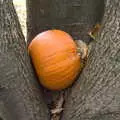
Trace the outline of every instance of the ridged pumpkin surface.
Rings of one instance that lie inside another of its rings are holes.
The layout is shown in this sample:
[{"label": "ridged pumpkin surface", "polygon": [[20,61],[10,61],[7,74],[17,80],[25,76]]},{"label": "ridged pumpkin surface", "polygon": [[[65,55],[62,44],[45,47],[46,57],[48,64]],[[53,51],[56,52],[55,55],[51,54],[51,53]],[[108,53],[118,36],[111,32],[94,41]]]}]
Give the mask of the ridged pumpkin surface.
[{"label": "ridged pumpkin surface", "polygon": [[80,57],[77,53],[76,49],[76,45],[72,39],[72,37],[68,34],[60,30],[48,30],[37,35],[32,41],[29,46],[29,53],[32,59],[32,61],[38,76],[41,84],[45,87],[52,90],[60,90],[65,88],[72,84],[78,74],[80,70]]}]

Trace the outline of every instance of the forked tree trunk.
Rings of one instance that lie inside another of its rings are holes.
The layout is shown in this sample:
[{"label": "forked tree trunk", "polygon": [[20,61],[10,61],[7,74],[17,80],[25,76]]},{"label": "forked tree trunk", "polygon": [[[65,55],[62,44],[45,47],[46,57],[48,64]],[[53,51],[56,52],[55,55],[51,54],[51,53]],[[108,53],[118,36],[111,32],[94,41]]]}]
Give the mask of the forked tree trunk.
[{"label": "forked tree trunk", "polygon": [[[104,0],[27,0],[27,31],[28,29],[27,35],[28,43],[32,40],[34,36],[40,32],[50,29],[60,29],[65,31],[69,33],[73,36],[74,39],[81,39],[85,41],[85,42],[89,42],[90,40],[90,39],[87,33],[88,33],[89,29],[90,29],[97,23],[101,22],[102,17],[104,10]],[[48,101],[51,97],[51,92],[47,91],[48,92],[46,96]],[[48,105],[51,101],[52,100],[46,102],[48,102]],[[50,97],[50,98],[48,98],[48,93]],[[52,94],[54,94],[54,92],[53,91]],[[45,93],[46,94],[46,90]]]},{"label": "forked tree trunk", "polygon": [[65,105],[65,109],[61,120],[119,120],[120,118],[120,12],[119,14],[120,6],[120,1],[118,0],[108,0],[106,1],[106,5],[105,14],[103,20],[102,27],[101,31],[96,40],[93,44],[93,47],[88,59],[87,65],[80,76],[79,80],[75,83]]},{"label": "forked tree trunk", "polygon": [[30,62],[29,58],[27,54],[26,44],[19,24],[18,19],[11,0],[0,0],[0,120],[48,120],[49,118],[49,114],[46,106],[44,103],[40,89],[36,80],[35,77],[34,73],[30,64]]},{"label": "forked tree trunk", "polygon": [[[45,30],[52,29],[60,29],[65,31],[69,33],[73,36],[74,39],[81,39],[86,42],[88,43],[90,40],[90,39],[87,33],[96,23],[100,23],[101,22],[104,11],[104,0],[27,0],[27,25],[28,33],[27,35],[28,43],[32,40],[35,35]],[[65,109],[69,109],[70,108],[66,100],[67,108]],[[77,107],[72,107],[75,109],[77,109]],[[72,113],[73,117],[75,113]],[[66,116],[65,119],[62,120],[67,120]],[[55,92],[51,93],[54,94],[54,93]],[[69,111],[66,112],[69,113]],[[71,120],[73,119],[68,119]]]}]

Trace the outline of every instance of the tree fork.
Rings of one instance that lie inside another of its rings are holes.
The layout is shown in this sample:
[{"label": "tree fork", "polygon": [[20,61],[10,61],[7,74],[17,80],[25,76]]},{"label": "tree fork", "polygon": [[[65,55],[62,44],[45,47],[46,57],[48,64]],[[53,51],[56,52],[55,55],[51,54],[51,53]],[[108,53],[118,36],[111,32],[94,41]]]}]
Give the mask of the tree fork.
[{"label": "tree fork", "polygon": [[[102,19],[104,12],[104,0],[27,0],[27,31],[28,29],[27,35],[28,45],[32,39],[39,33],[49,29],[60,29],[70,33],[75,40],[79,40],[80,39],[87,43],[91,42],[90,41],[90,37],[87,35],[89,31],[96,23],[100,23]],[[53,98],[54,100],[54,96],[59,96],[58,93],[54,92],[46,91],[45,89],[45,95],[47,98],[47,100]],[[68,92],[71,88],[65,92],[70,94],[72,94]],[[47,101],[49,103],[50,101],[51,100]],[[70,107],[68,106],[67,106],[68,108]]]}]

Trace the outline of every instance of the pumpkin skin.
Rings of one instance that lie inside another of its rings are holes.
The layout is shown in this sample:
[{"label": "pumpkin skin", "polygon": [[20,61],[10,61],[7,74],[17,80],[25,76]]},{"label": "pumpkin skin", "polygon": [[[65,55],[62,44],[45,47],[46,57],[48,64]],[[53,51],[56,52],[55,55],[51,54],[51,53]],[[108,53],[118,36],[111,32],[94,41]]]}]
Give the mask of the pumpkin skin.
[{"label": "pumpkin skin", "polygon": [[49,89],[54,90],[60,90],[66,88],[71,85],[74,81],[76,77],[79,73],[81,67],[80,64],[80,57],[77,53],[77,47],[72,38],[69,34],[63,31],[59,30],[48,30],[37,35],[31,42],[28,48],[30,56],[31,56],[32,60],[34,66],[40,82],[43,86]]}]

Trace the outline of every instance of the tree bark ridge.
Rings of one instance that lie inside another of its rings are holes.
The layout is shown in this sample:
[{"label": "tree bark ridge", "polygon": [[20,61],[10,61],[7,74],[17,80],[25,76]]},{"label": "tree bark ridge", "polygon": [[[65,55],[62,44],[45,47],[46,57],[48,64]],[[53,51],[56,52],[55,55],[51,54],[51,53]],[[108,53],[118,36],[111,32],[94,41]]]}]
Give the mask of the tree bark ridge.
[{"label": "tree bark ridge", "polygon": [[30,60],[27,53],[27,46],[24,39],[18,20],[12,1],[8,0],[2,0],[4,1],[0,1],[0,34],[0,64],[0,114],[0,118],[4,120],[48,120],[49,118],[49,113],[42,97],[42,94],[39,86],[34,73],[30,64]]}]

